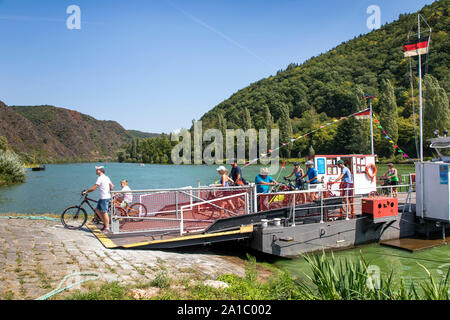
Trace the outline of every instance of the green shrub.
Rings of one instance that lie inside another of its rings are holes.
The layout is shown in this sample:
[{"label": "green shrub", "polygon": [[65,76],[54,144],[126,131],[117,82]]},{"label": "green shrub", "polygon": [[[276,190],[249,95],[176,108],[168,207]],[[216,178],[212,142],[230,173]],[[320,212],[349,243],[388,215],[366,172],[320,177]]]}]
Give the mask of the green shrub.
[{"label": "green shrub", "polygon": [[6,151],[0,150],[0,185],[25,182],[26,177],[26,173],[25,169],[18,156],[14,152],[10,151]]}]

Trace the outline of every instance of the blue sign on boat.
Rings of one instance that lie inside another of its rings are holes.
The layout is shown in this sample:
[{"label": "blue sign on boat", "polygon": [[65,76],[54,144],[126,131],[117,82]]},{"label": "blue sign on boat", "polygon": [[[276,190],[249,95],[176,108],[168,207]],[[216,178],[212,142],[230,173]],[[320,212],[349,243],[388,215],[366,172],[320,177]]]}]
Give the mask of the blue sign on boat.
[{"label": "blue sign on boat", "polygon": [[325,174],[325,159],[323,158],[318,158],[317,161],[317,166],[318,174]]},{"label": "blue sign on boat", "polygon": [[440,176],[440,184],[443,184],[448,185],[448,165],[441,165],[439,166]]}]

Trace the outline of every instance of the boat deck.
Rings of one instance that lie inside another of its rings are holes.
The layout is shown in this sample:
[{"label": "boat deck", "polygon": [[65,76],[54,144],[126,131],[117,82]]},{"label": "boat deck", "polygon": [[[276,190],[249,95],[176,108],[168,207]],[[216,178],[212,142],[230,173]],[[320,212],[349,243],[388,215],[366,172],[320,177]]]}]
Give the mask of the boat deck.
[{"label": "boat deck", "polygon": [[395,239],[391,240],[381,241],[380,244],[386,246],[404,250],[411,252],[427,249],[447,244],[450,242],[450,237],[446,237],[444,240],[438,236],[430,239],[416,237]]},{"label": "boat deck", "polygon": [[[87,223],[88,228],[106,248],[151,248],[156,249],[172,248],[234,240],[247,239],[253,236],[254,226],[260,224],[263,219],[273,220],[275,218],[287,219],[291,214],[291,208],[285,207],[249,214],[241,214],[233,216],[220,215],[211,220],[209,211],[198,212],[186,211],[184,215],[185,233],[181,235],[174,221],[175,216],[167,215],[162,216],[160,220],[133,219],[125,221],[121,227],[121,232],[117,234],[104,234],[99,230],[101,226],[91,223]],[[317,207],[317,203],[309,203],[296,205],[295,221],[303,224],[316,223],[320,221],[320,211]],[[345,220],[346,216],[341,214],[339,209],[342,205],[333,205],[333,208],[327,208],[326,222]],[[361,199],[354,198],[354,218],[360,217],[362,213]],[[398,197],[399,203],[399,212],[403,212],[403,207],[407,197],[407,193],[399,193]],[[412,193],[411,205],[406,206],[405,211],[414,210],[415,194]],[[165,231],[160,228],[164,226],[169,227]]]}]

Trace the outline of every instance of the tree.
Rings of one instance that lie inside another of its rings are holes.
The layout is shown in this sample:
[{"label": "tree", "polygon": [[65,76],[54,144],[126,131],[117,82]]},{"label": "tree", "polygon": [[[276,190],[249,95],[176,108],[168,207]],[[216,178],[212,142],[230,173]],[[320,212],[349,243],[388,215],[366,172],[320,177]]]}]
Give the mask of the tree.
[{"label": "tree", "polygon": [[[369,121],[366,119],[357,119],[353,116],[341,121],[336,134],[336,142],[338,145],[337,152],[343,152],[348,154],[355,153],[361,153],[366,154],[370,153],[370,130]],[[365,107],[361,105],[361,97],[363,93],[362,89],[357,85],[353,90],[352,97],[347,97],[348,101],[350,101],[350,105],[348,109],[352,114],[362,110]]]},{"label": "tree", "polygon": [[433,132],[438,129],[441,135],[444,130],[448,130],[450,122],[449,107],[449,99],[444,89],[440,87],[439,83],[436,78],[429,74],[424,77],[424,89],[423,93],[424,101],[424,108],[423,112],[424,116],[424,140],[434,137]]},{"label": "tree", "polygon": [[282,156],[286,157],[290,157],[292,146],[293,145],[289,142],[293,135],[293,132],[291,122],[289,115],[289,107],[285,104],[280,107],[280,111],[281,115],[279,120],[278,123],[280,130],[280,135],[281,143],[286,143],[286,145],[280,149],[281,153]]},{"label": "tree", "polygon": [[[394,89],[389,80],[383,80],[381,84],[381,93],[378,105],[379,114],[381,126],[385,129],[386,133],[385,135],[390,137],[395,144],[397,144],[398,138],[398,125],[397,121],[398,115],[397,105],[395,96]],[[392,143],[389,143],[389,140],[385,139],[381,146],[380,151],[383,156],[390,157],[394,156],[395,150]]]},{"label": "tree", "polygon": [[264,109],[263,115],[264,119],[264,126],[268,131],[270,134],[270,130],[272,129],[274,123],[273,118],[272,116],[269,108],[267,104],[266,106],[265,104]]},{"label": "tree", "polygon": [[252,128],[252,121],[250,113],[248,109],[249,108],[244,108],[243,123],[243,128],[241,128],[245,131],[251,128]]}]

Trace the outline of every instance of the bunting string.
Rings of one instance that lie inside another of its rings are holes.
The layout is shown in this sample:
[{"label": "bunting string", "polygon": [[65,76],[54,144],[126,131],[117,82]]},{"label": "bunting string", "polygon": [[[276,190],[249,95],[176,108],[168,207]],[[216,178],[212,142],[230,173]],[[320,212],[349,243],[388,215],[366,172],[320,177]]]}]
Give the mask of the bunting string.
[{"label": "bunting string", "polygon": [[374,116],[373,122],[374,122],[376,127],[383,133],[385,139],[388,140],[389,143],[393,145],[393,148],[397,150],[397,154],[398,153],[402,154],[403,158],[407,159],[412,162],[414,163],[414,160],[412,159],[397,145],[395,143],[392,139],[387,133],[386,131],[381,125],[379,120],[375,119],[375,117]]},{"label": "bunting string", "polygon": [[267,155],[272,153],[298,140],[306,137],[328,126],[332,125],[345,119],[351,118],[352,117],[363,112],[369,111],[369,107],[365,109],[354,113],[347,116],[341,117],[338,119],[334,119],[330,122],[326,123],[322,125],[318,128],[307,133],[299,136],[296,138],[291,138],[290,141],[284,142],[282,142],[280,146],[274,149],[270,149],[268,150],[268,154],[261,154],[261,157],[253,159],[246,163],[244,167],[250,166],[248,165],[255,163],[263,157],[267,156]]}]

